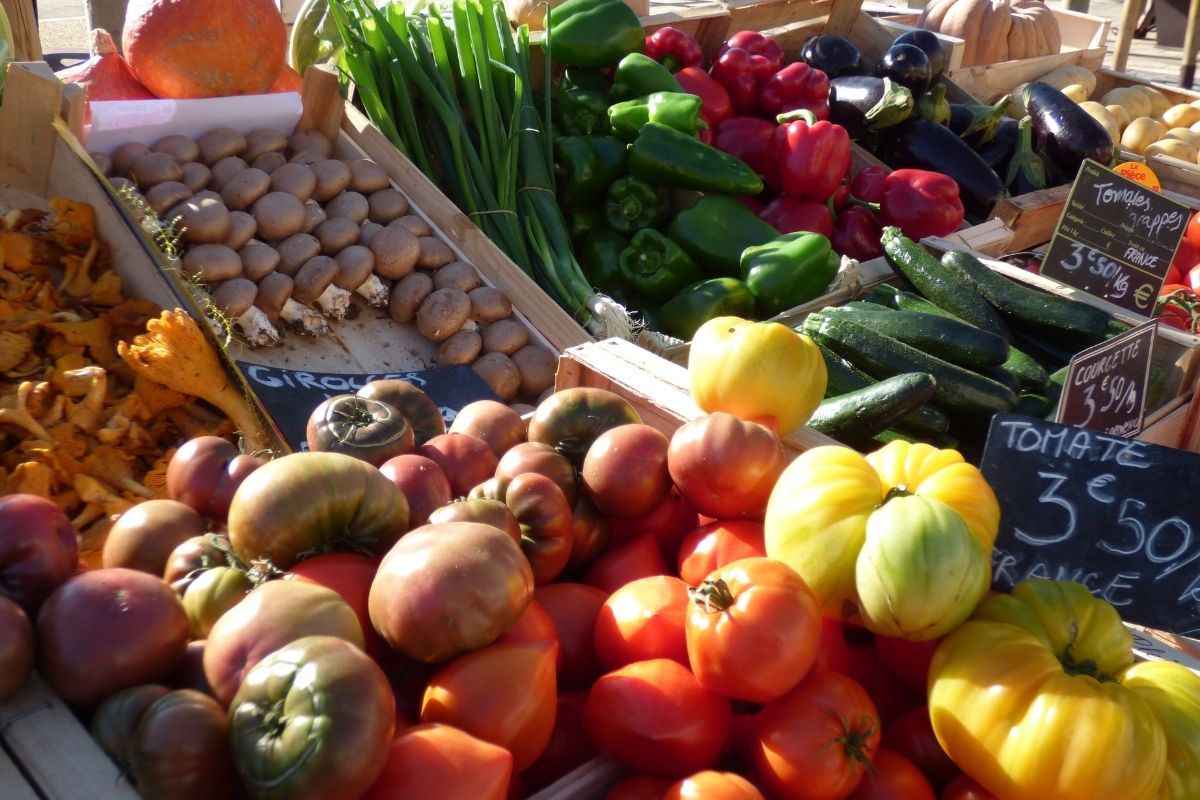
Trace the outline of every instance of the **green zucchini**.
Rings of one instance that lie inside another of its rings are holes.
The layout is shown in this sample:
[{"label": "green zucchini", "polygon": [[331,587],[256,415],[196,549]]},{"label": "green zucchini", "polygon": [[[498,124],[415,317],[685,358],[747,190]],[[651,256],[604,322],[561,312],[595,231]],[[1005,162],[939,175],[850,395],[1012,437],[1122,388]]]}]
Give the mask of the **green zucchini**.
[{"label": "green zucchini", "polygon": [[963,320],[1010,342],[1012,334],[1004,320],[994,307],[967,281],[959,274],[946,267],[917,243],[902,235],[898,228],[888,226],[880,239],[888,263],[912,283],[923,296],[938,306]]},{"label": "green zucchini", "polygon": [[992,270],[966,251],[950,250],[943,255],[940,263],[950,272],[968,283],[1011,322],[1018,326],[1051,333],[1065,331],[1084,338],[1086,342],[1096,343],[1104,339],[1112,315],[1087,304],[1027,287]]},{"label": "green zucchini", "polygon": [[[875,379],[858,370],[854,365],[822,344],[817,342],[818,347],[826,364],[828,378],[827,382],[826,397],[833,398],[866,388],[878,383]],[[900,430],[919,437],[928,437],[943,434],[949,429],[949,421],[944,413],[935,406],[926,404],[917,407],[897,421],[896,425]]]},{"label": "green zucchini", "polygon": [[977,373],[1006,386],[1016,394],[1020,392],[1020,383],[1016,376],[1007,370],[1001,365],[989,365],[981,367],[967,367]]},{"label": "green zucchini", "polygon": [[1047,414],[1055,411],[1055,404],[1050,401],[1047,397],[1032,393],[1022,393],[1019,397],[1018,405],[1015,413],[1036,418],[1045,418]]},{"label": "green zucchini", "polygon": [[960,320],[921,311],[893,311],[868,303],[849,303],[839,308],[845,313],[861,316],[868,315],[866,322],[877,331],[950,362],[969,368],[1003,364],[1009,358],[1009,345],[1004,339]]},{"label": "green zucchini", "polygon": [[1053,372],[1066,365],[1075,354],[1081,349],[1064,343],[1061,338],[1044,335],[1030,331],[1019,329],[1014,332],[1015,340],[1021,350],[1037,361],[1048,372]]},{"label": "green zucchini", "polygon": [[932,398],[936,389],[936,382],[932,375],[925,373],[906,373],[890,377],[852,392],[827,399],[820,404],[808,422],[807,426],[850,445],[860,444],[885,430]]},{"label": "green zucchini", "polygon": [[897,341],[843,315],[832,314],[827,310],[810,314],[803,324],[803,332],[848,359],[867,374],[880,379],[907,372],[927,372],[935,378],[937,384],[933,402],[946,408],[971,414],[986,415],[1012,410],[1017,404],[1017,397],[1011,389],[992,380]]},{"label": "green zucchini", "polygon": [[1010,356],[1001,366],[1016,377],[1022,389],[1037,392],[1044,390],[1049,381],[1049,374],[1046,369],[1028,354],[1014,346],[1010,346]]}]

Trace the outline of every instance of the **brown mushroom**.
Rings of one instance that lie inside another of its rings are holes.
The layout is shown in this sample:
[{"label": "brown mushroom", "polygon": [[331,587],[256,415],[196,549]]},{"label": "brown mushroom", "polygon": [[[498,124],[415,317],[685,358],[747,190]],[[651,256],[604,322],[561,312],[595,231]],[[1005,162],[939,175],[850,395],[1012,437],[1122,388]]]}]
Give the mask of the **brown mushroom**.
[{"label": "brown mushroom", "polygon": [[445,288],[449,287],[456,288],[468,293],[483,284],[478,272],[470,263],[459,261],[454,261],[436,270],[433,275],[435,288]]},{"label": "brown mushroom", "polygon": [[250,242],[257,232],[257,223],[252,215],[244,211],[229,212],[230,224],[230,229],[223,243],[235,250],[240,250]]},{"label": "brown mushroom", "polygon": [[292,195],[282,192],[268,192],[255,202],[253,212],[258,225],[259,236],[269,241],[279,241],[303,230],[306,218],[304,204]]},{"label": "brown mushroom", "polygon": [[357,224],[361,225],[367,218],[369,211],[369,204],[365,196],[355,191],[348,190],[343,192],[326,204],[325,210],[328,217],[346,217],[352,219]]},{"label": "brown mushroom", "polygon": [[501,291],[491,286],[481,286],[468,292],[472,308],[472,319],[480,323],[489,323],[509,316],[512,312],[511,300]]},{"label": "brown mushroom", "polygon": [[360,228],[359,243],[365,246],[369,246],[370,242],[376,234],[384,229],[383,225],[369,221],[362,223]]},{"label": "brown mushroom", "polygon": [[183,173],[182,182],[187,185],[192,192],[197,192],[203,190],[209,185],[212,178],[212,173],[209,167],[197,161],[189,161],[181,165],[182,175]]},{"label": "brown mushroom", "polygon": [[235,210],[242,211],[250,208],[264,195],[271,189],[271,180],[267,173],[255,168],[248,168],[226,180],[220,190],[222,196],[229,210]]},{"label": "brown mushroom", "polygon": [[316,256],[304,264],[294,277],[295,285],[292,298],[301,303],[312,303],[332,284],[338,274],[338,267],[335,260],[326,256]]},{"label": "brown mushroom", "polygon": [[425,272],[412,272],[394,284],[391,291],[389,301],[389,316],[397,322],[406,323],[412,322],[415,318],[418,310],[424,301],[433,290],[432,278]]},{"label": "brown mushroom", "polygon": [[368,159],[354,159],[346,161],[351,173],[350,189],[364,195],[368,195],[388,187],[390,182],[386,170],[376,162]]},{"label": "brown mushroom", "polygon": [[346,217],[331,217],[320,224],[313,234],[321,244],[321,251],[326,255],[334,256],[343,249],[357,242],[360,231],[358,225]]},{"label": "brown mushroom", "polygon": [[417,237],[431,236],[433,231],[428,222],[423,218],[414,214],[408,214],[389,223],[389,227],[398,226],[407,230]]},{"label": "brown mushroom", "polygon": [[99,172],[106,176],[111,175],[114,167],[112,158],[107,154],[100,152],[90,152],[89,155]]},{"label": "brown mushroom", "polygon": [[140,157],[131,165],[129,175],[144,191],[155,185],[167,181],[180,181],[183,176],[182,167],[170,154],[150,152]]},{"label": "brown mushroom", "polygon": [[500,352],[510,356],[525,346],[528,342],[528,330],[519,321],[511,317],[492,322],[484,328],[482,336],[483,342],[483,348],[485,352]]},{"label": "brown mushroom", "polygon": [[238,252],[243,264],[243,276],[257,283],[263,281],[277,270],[281,261],[280,253],[274,248],[261,242],[253,241],[240,248]]},{"label": "brown mushroom", "polygon": [[259,155],[250,162],[250,166],[260,169],[269,174],[289,163],[287,158],[282,152],[267,152]]},{"label": "brown mushroom", "polygon": [[112,168],[113,174],[129,177],[129,173],[133,163],[141,157],[150,153],[150,148],[142,142],[129,142],[118,146],[112,153]]},{"label": "brown mushroom", "polygon": [[396,189],[390,187],[374,192],[368,197],[369,217],[371,221],[385,225],[409,213],[410,204],[407,198],[403,193]]},{"label": "brown mushroom", "polygon": [[255,305],[263,311],[269,320],[273,324],[278,320],[285,305],[290,299],[294,286],[294,282],[292,278],[280,272],[272,272],[263,278],[258,284]]},{"label": "brown mushroom", "polygon": [[465,329],[461,329],[440,344],[436,357],[436,367],[446,367],[464,365],[469,365],[480,355],[482,347],[482,341],[478,332]]},{"label": "brown mushroom", "polygon": [[482,378],[503,402],[510,402],[516,397],[521,385],[521,378],[519,370],[509,357],[501,353],[492,352],[482,355],[470,366]]},{"label": "brown mushroom", "polygon": [[170,134],[158,140],[152,147],[153,152],[168,153],[180,164],[196,161],[200,155],[199,145],[190,137],[180,134]]},{"label": "brown mushroom", "polygon": [[466,294],[456,289],[447,288],[433,291],[422,303],[416,315],[417,328],[429,341],[440,342],[448,338],[460,329],[470,318],[470,301]]},{"label": "brown mushroom", "polygon": [[277,268],[282,272],[289,275],[294,275],[308,261],[321,253],[321,245],[315,236],[301,232],[292,235],[277,244],[275,249],[280,257]]},{"label": "brown mushroom", "polygon": [[197,142],[200,152],[200,159],[205,163],[213,167],[217,162],[229,156],[239,156],[246,150],[246,137],[238,131],[231,128],[224,127],[211,130],[198,138]]},{"label": "brown mushroom", "polygon": [[206,197],[200,198],[192,197],[175,208],[172,213],[179,216],[178,226],[183,230],[183,240],[193,244],[215,243],[226,243],[233,251],[241,248],[231,243],[227,243],[232,227],[232,219],[229,211],[221,201]]},{"label": "brown mushroom", "polygon": [[547,388],[553,387],[557,366],[557,356],[546,347],[535,344],[528,344],[509,357],[519,370],[521,377],[520,396],[530,399],[538,398]]},{"label": "brown mushroom", "polygon": [[338,287],[362,296],[371,306],[380,308],[387,307],[389,300],[389,287],[373,274],[374,262],[374,255],[370,249],[357,243],[344,248],[336,255],[335,260],[340,268],[335,283]]},{"label": "brown mushroom", "polygon": [[234,326],[241,331],[246,342],[253,347],[277,344],[282,337],[263,310],[255,306],[259,290],[255,283],[243,277],[225,281],[216,286],[212,293],[212,300],[218,311]]},{"label": "brown mushroom", "polygon": [[228,180],[246,170],[248,166],[244,160],[237,156],[228,156],[211,165],[210,170],[211,175],[210,184],[214,190],[219,191]]},{"label": "brown mushroom", "polygon": [[212,200],[223,204],[223,199],[219,192],[210,189],[206,189],[195,193],[191,199],[196,201],[205,200]]},{"label": "brown mushroom", "polygon": [[310,151],[296,152],[292,157],[288,159],[289,163],[303,164],[311,167],[326,158],[321,153]]},{"label": "brown mushroom", "polygon": [[420,251],[417,266],[422,269],[437,269],[453,262],[456,258],[454,251],[440,238],[432,236],[419,237]]},{"label": "brown mushroom", "polygon": [[350,186],[351,174],[349,167],[341,161],[327,158],[310,166],[316,179],[316,186],[312,197],[320,202],[327,202],[335,198]]},{"label": "brown mushroom", "polygon": [[369,246],[375,257],[375,271],[380,277],[390,280],[399,280],[413,271],[420,256],[420,246],[418,238],[402,228],[387,227],[380,231],[372,238]]},{"label": "brown mushroom", "polygon": [[332,151],[332,145],[328,138],[321,132],[316,130],[295,130],[289,141],[289,149],[294,153],[311,152],[319,154],[324,158],[328,158]]},{"label": "brown mushroom", "polygon": [[156,184],[145,193],[145,200],[160,218],[169,210],[192,196],[192,190],[182,182],[172,180]]},{"label": "brown mushroom", "polygon": [[214,283],[238,277],[242,275],[242,261],[236,252],[221,244],[205,243],[190,247],[183,257],[182,268],[185,275],[192,279],[205,283]]},{"label": "brown mushroom", "polygon": [[113,176],[108,179],[110,184],[114,190],[119,191],[127,188],[136,190],[135,184],[128,178],[121,176]]},{"label": "brown mushroom", "polygon": [[283,191],[294,195],[303,202],[311,198],[316,187],[317,179],[311,167],[300,164],[284,164],[270,173],[270,185],[272,191]]},{"label": "brown mushroom", "polygon": [[261,155],[273,152],[284,152],[287,148],[288,141],[286,136],[280,131],[274,129],[264,128],[253,131],[246,136],[246,145],[244,156],[249,162]]},{"label": "brown mushroom", "polygon": [[305,218],[303,229],[304,233],[313,233],[319,225],[328,218],[323,208],[315,202],[309,201],[304,204]]}]

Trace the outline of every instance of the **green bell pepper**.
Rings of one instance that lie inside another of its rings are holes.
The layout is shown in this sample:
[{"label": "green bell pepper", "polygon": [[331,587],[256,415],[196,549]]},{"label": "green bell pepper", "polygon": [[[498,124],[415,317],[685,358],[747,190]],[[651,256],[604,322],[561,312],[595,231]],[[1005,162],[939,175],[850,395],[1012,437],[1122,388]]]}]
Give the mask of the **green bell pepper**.
[{"label": "green bell pepper", "polygon": [[623,58],[615,71],[611,94],[612,100],[622,100],[641,97],[658,92],[670,92],[677,93],[684,92],[681,84],[665,66],[638,51]]},{"label": "green bell pepper", "polygon": [[598,206],[586,205],[569,209],[567,217],[568,227],[568,232],[575,247],[579,247],[590,232],[596,228],[605,226],[605,217],[604,210]]},{"label": "green bell pepper", "polygon": [[692,256],[706,273],[711,275],[734,277],[739,275],[742,252],[748,247],[760,245],[778,238],[781,234],[776,228],[761,219],[748,207],[733,197],[718,195],[710,195],[701,198],[692,208],[680,212],[672,222],[667,235]]},{"label": "green bell pepper", "polygon": [[600,69],[581,67],[567,67],[559,84],[559,91],[565,91],[575,89],[581,89],[591,91],[608,97],[610,93],[610,85],[604,74]]},{"label": "green bell pepper", "polygon": [[605,205],[607,222],[611,228],[619,233],[630,235],[641,229],[655,226],[664,220],[669,210],[669,196],[666,189],[632,177],[624,177],[613,182],[608,191]]},{"label": "green bell pepper", "polygon": [[594,287],[610,294],[619,295],[627,292],[628,284],[620,268],[620,258],[622,253],[629,245],[629,239],[604,226],[598,226],[587,234],[579,251],[579,260],[586,276]]},{"label": "green bell pepper", "polygon": [[587,89],[578,88],[560,91],[557,101],[554,105],[554,115],[560,132],[565,135],[578,135],[605,134],[609,129],[610,125],[607,111],[609,104],[604,94]]},{"label": "green bell pepper", "polygon": [[767,243],[746,248],[743,252],[740,260],[742,278],[755,299],[757,313],[760,318],[769,318],[823,295],[837,274],[840,261],[838,254],[833,251],[829,240],[821,234],[808,232],[793,232]]},{"label": "green bell pepper", "polygon": [[678,245],[656,230],[647,228],[638,231],[620,257],[620,269],[627,282],[633,290],[657,300],[666,300],[683,288],[700,280],[702,276],[694,260]]},{"label": "green bell pepper", "polygon": [[594,203],[603,199],[611,184],[626,173],[628,149],[625,143],[615,138],[607,136],[564,136],[557,138],[554,145],[555,171],[560,187],[558,197],[567,207]]},{"label": "green bell pepper", "polygon": [[645,44],[645,32],[637,15],[623,0],[567,0],[549,11],[547,23],[548,55],[553,61],[563,65],[601,68],[614,66],[627,54],[641,51]]},{"label": "green bell pepper", "polygon": [[608,119],[615,136],[631,142],[638,138],[642,128],[649,122],[658,122],[690,136],[695,136],[697,131],[708,126],[700,117],[702,102],[698,96],[680,92],[658,92],[650,95],[613,104],[607,110]]},{"label": "green bell pepper", "polygon": [[690,285],[661,306],[658,314],[661,332],[689,342],[700,326],[712,318],[727,315],[749,318],[754,314],[754,297],[743,283],[733,278],[714,278]]},{"label": "green bell pepper", "polygon": [[628,163],[630,175],[664,186],[734,195],[758,195],[763,189],[763,179],[742,161],[671,127],[657,122],[647,122],[640,130],[630,152]]}]

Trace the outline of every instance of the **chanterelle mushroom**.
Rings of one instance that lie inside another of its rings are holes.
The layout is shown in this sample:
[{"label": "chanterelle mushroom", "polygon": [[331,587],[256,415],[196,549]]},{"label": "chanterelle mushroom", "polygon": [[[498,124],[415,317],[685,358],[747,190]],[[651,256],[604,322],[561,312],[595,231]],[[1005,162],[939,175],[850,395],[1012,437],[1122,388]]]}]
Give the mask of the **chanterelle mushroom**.
[{"label": "chanterelle mushroom", "polygon": [[247,343],[254,347],[278,344],[281,340],[281,335],[264,312],[255,306],[255,301],[259,291],[254,282],[246,278],[239,277],[221,282],[214,289],[212,295],[213,302],[222,315],[242,332]]}]

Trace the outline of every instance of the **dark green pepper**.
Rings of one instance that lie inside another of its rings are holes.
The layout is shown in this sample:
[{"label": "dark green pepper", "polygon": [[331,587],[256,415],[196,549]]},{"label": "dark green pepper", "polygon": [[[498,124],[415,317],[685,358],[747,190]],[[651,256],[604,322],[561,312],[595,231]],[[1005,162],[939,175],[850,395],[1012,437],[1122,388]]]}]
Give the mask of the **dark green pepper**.
[{"label": "dark green pepper", "polygon": [[582,89],[609,96],[610,88],[608,80],[600,69],[580,67],[566,67],[559,86],[559,91],[565,91],[575,89]]},{"label": "dark green pepper", "polygon": [[606,220],[611,228],[619,233],[630,235],[639,230],[657,225],[664,220],[669,209],[669,195],[665,189],[633,177],[624,177],[612,183],[608,191],[605,207],[606,213]]},{"label": "dark green pepper", "polygon": [[586,276],[595,287],[610,294],[624,294],[629,287],[620,268],[620,258],[622,253],[629,245],[629,239],[604,226],[598,226],[587,234],[579,251],[579,259]]},{"label": "dark green pepper", "polygon": [[942,125],[948,125],[951,117],[951,110],[950,105],[946,98],[946,87],[944,83],[939,83],[931,89],[918,97],[916,103],[916,114],[923,119]]},{"label": "dark green pepper", "polygon": [[633,236],[630,245],[620,255],[620,269],[630,287],[635,291],[657,300],[666,300],[683,288],[701,279],[700,271],[693,259],[678,245],[654,229],[641,229]]},{"label": "dark green pepper", "polygon": [[668,235],[695,259],[705,272],[712,275],[740,276],[740,262],[743,251],[748,247],[764,244],[780,237],[780,232],[735,198],[721,195],[710,195],[701,198],[693,207],[679,213],[670,225]]},{"label": "dark green pepper", "polygon": [[712,318],[728,315],[749,318],[754,314],[754,298],[749,289],[740,281],[733,278],[717,278],[698,282],[687,287],[661,306],[658,314],[661,332],[689,342],[700,326]]},{"label": "dark green pepper", "polygon": [[681,84],[665,66],[638,51],[623,58],[615,71],[611,94],[612,100],[622,100],[641,97],[658,92],[683,92]]},{"label": "dark green pepper", "polygon": [[568,213],[568,230],[573,244],[577,247],[581,245],[586,236],[595,228],[605,226],[605,216],[603,208],[588,205],[571,208]]},{"label": "dark green pepper", "polygon": [[628,148],[624,142],[610,136],[564,136],[558,138],[554,143],[555,171],[559,181],[559,199],[568,206],[594,203],[603,199],[611,184],[626,173]]},{"label": "dark green pepper", "polygon": [[793,232],[761,245],[746,248],[741,257],[741,277],[755,298],[757,312],[760,318],[768,318],[822,296],[836,276],[840,262],[839,255],[832,250],[830,241],[822,234],[807,232]]},{"label": "dark green pepper", "polygon": [[625,55],[643,50],[645,43],[645,32],[637,15],[623,0],[567,0],[549,11],[547,23],[548,55],[553,61],[563,65],[601,68],[616,65]]},{"label": "dark green pepper", "polygon": [[1046,188],[1047,182],[1047,168],[1042,156],[1034,151],[1032,141],[1032,117],[1026,116],[1019,122],[1017,147],[1009,162],[1004,182],[1012,195],[1023,194]]},{"label": "dark green pepper", "polygon": [[649,122],[660,123],[690,136],[695,136],[697,131],[708,126],[700,117],[702,103],[701,98],[695,95],[679,92],[658,92],[646,96],[613,104],[607,109],[608,119],[614,135],[631,142],[637,139],[642,128]]},{"label": "dark green pepper", "polygon": [[609,104],[604,94],[587,89],[580,88],[561,91],[554,106],[554,112],[559,131],[565,135],[585,135],[606,133],[610,126],[607,112]]},{"label": "dark green pepper", "polygon": [[657,122],[648,122],[640,130],[630,152],[628,166],[631,175],[663,186],[734,195],[758,195],[763,189],[763,179],[741,160],[705,144],[694,137]]}]

